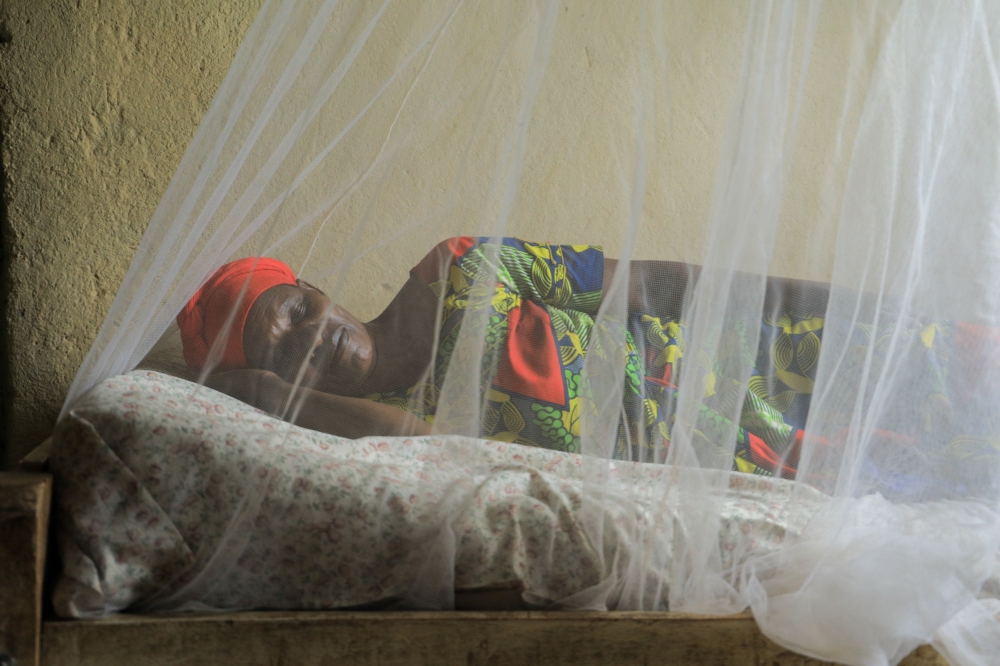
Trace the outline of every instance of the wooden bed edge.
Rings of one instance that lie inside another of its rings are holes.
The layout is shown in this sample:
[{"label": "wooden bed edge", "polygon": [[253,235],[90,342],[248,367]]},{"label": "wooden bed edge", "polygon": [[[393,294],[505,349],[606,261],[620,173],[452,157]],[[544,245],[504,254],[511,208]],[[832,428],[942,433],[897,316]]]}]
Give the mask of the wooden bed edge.
[{"label": "wooden bed edge", "polygon": [[48,529],[52,490],[52,478],[49,474],[17,472],[0,472],[0,599],[0,660],[19,666],[38,666],[40,662],[43,589]]},{"label": "wooden bed edge", "polygon": [[[394,612],[299,611],[164,615],[120,615],[98,620],[50,621],[43,623],[42,662],[45,666],[67,664],[82,666],[157,666],[181,663],[191,666],[263,666],[267,664],[417,666],[482,666],[500,664],[596,666],[604,664],[659,664],[672,666],[766,664],[770,666],[822,666],[820,662],[782,648],[761,634],[750,614],[719,617],[663,612],[494,611]],[[902,666],[947,666],[931,646],[921,646],[902,661]]]},{"label": "wooden bed edge", "polygon": [[48,463],[51,451],[52,443],[52,438],[50,437],[43,441],[40,445],[27,454],[18,462],[17,469],[23,472],[33,472],[40,473],[48,471]]},{"label": "wooden bed edge", "polygon": [[[69,664],[112,666],[185,663],[227,666],[282,663],[408,665],[525,663],[586,665],[611,663],[686,664],[767,664],[771,666],[817,666],[821,663],[781,648],[761,634],[750,613],[723,617],[671,612],[478,611],[416,612],[388,612],[306,611],[205,614],[118,615],[98,620],[42,620],[45,558],[53,479],[46,471],[52,439],[48,439],[21,460],[18,472],[0,472],[0,647],[0,664],[22,666]],[[946,666],[946,662],[929,646],[921,646],[902,662],[902,666]]]}]

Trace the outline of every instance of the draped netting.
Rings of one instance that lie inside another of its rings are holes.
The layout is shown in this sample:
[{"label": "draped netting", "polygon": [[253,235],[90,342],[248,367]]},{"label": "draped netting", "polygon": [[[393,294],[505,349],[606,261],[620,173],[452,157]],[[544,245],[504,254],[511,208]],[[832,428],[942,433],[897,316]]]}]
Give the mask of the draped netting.
[{"label": "draped netting", "polygon": [[[149,225],[110,312],[67,397],[65,411],[99,381],[135,368],[152,352],[179,355],[176,316],[210,275],[234,258],[274,256],[363,322],[375,319],[419,269],[435,303],[427,329],[408,319],[394,322],[396,336],[431,350],[420,380],[361,396],[430,421],[452,482],[441,487],[415,575],[399,607],[453,608],[459,557],[455,519],[499,468],[470,437],[529,443],[578,455],[580,499],[568,519],[581,528],[599,576],[564,598],[525,599],[541,607],[734,613],[749,608],[768,637],[806,655],[858,665],[896,663],[918,644],[931,641],[954,664],[987,664],[1000,652],[1000,589],[992,582],[1000,544],[1000,84],[994,41],[1000,30],[1000,7],[976,1],[690,3],[430,0],[267,0],[242,46]],[[248,475],[244,500],[212,552],[197,553],[198,569],[152,608],[226,607],[217,589],[251,544],[245,531],[260,508],[263,485]],[[754,473],[774,476],[769,507],[802,528],[765,553],[751,528],[720,540],[738,495],[733,477]],[[337,393],[314,371],[343,354],[337,331],[321,331],[309,348],[273,368],[286,384]],[[308,393],[289,389],[270,411],[301,424]],[[562,576],[563,554],[544,542],[529,549],[542,568]],[[223,358],[224,332],[190,379],[204,385]],[[473,237],[447,250],[466,261],[423,260],[440,241]],[[403,348],[377,356],[382,369],[409,359]],[[638,486],[632,471],[660,469],[657,483]]]}]

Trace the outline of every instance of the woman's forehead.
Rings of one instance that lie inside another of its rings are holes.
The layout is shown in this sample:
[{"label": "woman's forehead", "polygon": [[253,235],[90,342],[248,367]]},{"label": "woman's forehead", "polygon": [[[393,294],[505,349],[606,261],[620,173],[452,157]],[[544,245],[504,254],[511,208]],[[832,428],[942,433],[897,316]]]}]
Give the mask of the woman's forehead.
[{"label": "woman's forehead", "polygon": [[273,286],[262,293],[253,304],[247,318],[247,329],[255,336],[264,332],[268,332],[283,319],[288,319],[290,308],[303,299],[302,289],[295,285],[285,285]]},{"label": "woman's forehead", "polygon": [[293,284],[275,285],[262,293],[258,300],[260,307],[255,302],[254,309],[266,320],[274,321],[288,318],[291,309],[304,304],[315,304],[320,303],[324,305],[328,303],[328,299],[323,292],[311,287]]},{"label": "woman's forehead", "polygon": [[260,297],[268,299],[267,303],[278,310],[302,300],[305,296],[306,289],[293,284],[284,284],[282,285],[277,285],[265,291]]}]

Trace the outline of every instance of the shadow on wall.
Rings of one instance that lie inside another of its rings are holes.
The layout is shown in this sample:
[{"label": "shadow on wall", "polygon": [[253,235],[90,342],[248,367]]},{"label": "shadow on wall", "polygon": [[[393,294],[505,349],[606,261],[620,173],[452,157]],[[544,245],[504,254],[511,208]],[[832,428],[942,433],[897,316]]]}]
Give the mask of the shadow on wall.
[{"label": "shadow on wall", "polygon": [[[5,165],[6,161],[5,157],[8,116],[7,109],[0,105],[0,312],[2,316],[0,320],[0,470],[12,468],[17,461],[8,459],[11,449],[9,445],[10,434],[8,417],[11,404],[11,384],[9,358],[7,315],[9,300],[10,269],[9,226],[7,210],[7,181]],[[12,41],[12,36],[4,21],[0,19],[0,50]]]}]

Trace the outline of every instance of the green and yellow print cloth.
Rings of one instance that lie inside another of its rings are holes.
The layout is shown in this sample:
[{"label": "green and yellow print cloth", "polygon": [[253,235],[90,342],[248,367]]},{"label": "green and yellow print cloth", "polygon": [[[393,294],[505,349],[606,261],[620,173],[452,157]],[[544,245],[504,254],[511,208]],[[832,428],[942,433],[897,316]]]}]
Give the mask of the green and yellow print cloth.
[{"label": "green and yellow print cloth", "polygon": [[[619,460],[663,461],[670,444],[682,363],[696,363],[703,389],[692,442],[698,452],[730,458],[735,471],[767,475],[795,475],[825,330],[837,329],[836,339],[847,345],[842,355],[847,373],[862,371],[865,364],[878,364],[893,338],[913,357],[898,366],[907,373],[906,398],[891,403],[908,414],[886,413],[883,419],[894,426],[874,433],[887,441],[882,451],[902,447],[899,458],[919,442],[941,442],[939,461],[921,463],[939,470],[948,465],[992,469],[1000,458],[1000,422],[978,433],[982,418],[959,419],[961,409],[990,410],[978,393],[963,384],[965,378],[981,375],[983,366],[1000,365],[1000,331],[957,322],[916,324],[911,328],[879,330],[861,323],[830,322],[822,310],[794,312],[781,308],[758,322],[736,322],[720,333],[716,347],[697,358],[685,358],[685,323],[635,311],[610,338],[626,341],[616,352],[624,366],[623,408],[612,455]],[[479,304],[487,310],[486,342],[480,370],[481,437],[580,453],[582,412],[590,405],[582,366],[594,335],[603,279],[603,254],[600,247],[533,243],[510,237],[491,244],[487,238],[455,237],[440,244],[410,272],[428,284],[442,299],[444,315],[435,365],[424,383],[370,398],[407,409],[433,423],[440,392],[464,317]],[[911,474],[874,459],[864,462],[873,487],[889,494],[918,492],[936,472]],[[752,368],[748,385],[734,380]],[[822,424],[827,432],[837,431],[833,422]],[[844,414],[842,428],[848,428],[851,414]],[[835,421],[841,417],[831,412],[823,418]],[[836,436],[823,446],[839,446]],[[602,353],[596,343],[590,353]]]},{"label": "green and yellow print cloth", "polygon": [[[600,302],[603,277],[603,253],[599,247],[534,243],[507,237],[498,244],[489,244],[487,238],[457,237],[442,242],[411,271],[442,298],[442,326],[435,366],[425,382],[409,388],[370,396],[373,400],[407,409],[432,422],[463,319],[477,302],[488,309],[480,388],[482,404],[480,435],[486,438],[579,453],[582,410],[587,406],[582,370]],[[616,334],[625,340],[623,417],[619,423],[613,455],[619,459],[650,461],[663,457],[668,446],[676,393],[675,379],[683,353],[683,324],[638,314]],[[771,441],[785,449],[794,430],[768,402],[759,399],[744,410],[747,420]],[[778,455],[772,449],[757,456],[761,438],[738,428],[739,447],[734,469],[769,474]],[[719,385],[706,397],[698,432],[711,442],[731,424],[721,415],[732,395]]]},{"label": "green and yellow print cloth", "polygon": [[[580,451],[581,371],[600,303],[603,274],[603,253],[599,247],[535,243],[504,237],[500,244],[488,244],[489,238],[455,237],[442,242],[410,272],[428,284],[442,299],[442,326],[434,369],[425,382],[411,388],[370,396],[373,400],[407,409],[433,423],[440,393],[465,315],[478,304],[488,309],[480,388],[483,405],[480,433],[483,438],[520,443],[571,452]],[[634,395],[638,395],[640,363],[630,338],[630,384]]]}]

